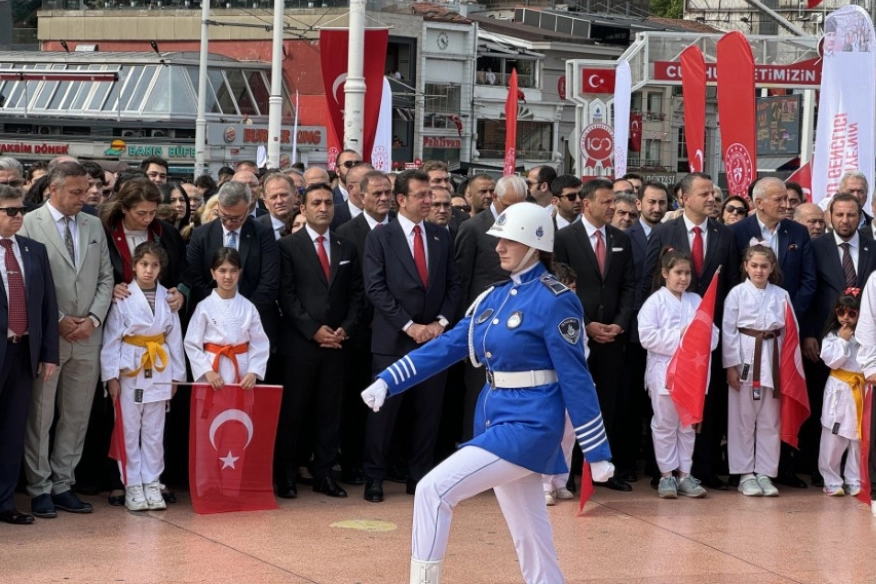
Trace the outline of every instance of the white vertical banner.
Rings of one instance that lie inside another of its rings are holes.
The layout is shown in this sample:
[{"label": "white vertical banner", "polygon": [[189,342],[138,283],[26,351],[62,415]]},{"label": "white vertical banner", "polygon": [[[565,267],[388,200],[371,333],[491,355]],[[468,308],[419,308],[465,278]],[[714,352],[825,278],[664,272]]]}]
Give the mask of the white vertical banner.
[{"label": "white vertical banner", "polygon": [[299,93],[296,88],[295,103],[295,113],[292,140],[292,155],[291,164],[295,164],[297,162],[298,148],[297,139],[298,135],[299,115]]},{"label": "white vertical banner", "polygon": [[391,153],[392,149],[392,93],[388,79],[384,76],[383,81],[383,89],[376,132],[370,160],[374,169],[384,172],[390,172],[392,165]]},{"label": "white vertical banner", "polygon": [[873,110],[876,98],[876,37],[871,20],[867,12],[859,6],[848,5],[830,14],[825,21],[823,44],[823,63],[816,140],[812,174],[812,200],[826,208],[827,202],[838,190],[840,179],[846,172],[857,171],[865,174],[872,189],[874,178],[874,139],[876,135],[876,115]]},{"label": "white vertical banner", "polygon": [[629,139],[631,96],[631,90],[632,82],[629,61],[623,60],[618,65],[616,69],[614,101],[614,171],[615,177],[619,178],[626,174]]}]

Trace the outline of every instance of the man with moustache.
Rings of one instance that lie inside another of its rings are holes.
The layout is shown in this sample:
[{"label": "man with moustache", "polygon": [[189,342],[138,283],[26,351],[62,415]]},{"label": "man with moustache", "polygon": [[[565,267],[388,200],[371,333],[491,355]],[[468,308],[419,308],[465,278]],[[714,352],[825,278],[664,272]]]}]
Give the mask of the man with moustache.
[{"label": "man with moustache", "polygon": [[451,226],[452,210],[451,197],[450,193],[446,188],[440,187],[431,187],[432,199],[432,207],[429,215],[426,219],[428,222],[447,229],[453,240],[456,236],[456,230]]},{"label": "man with moustache", "polygon": [[338,174],[338,184],[334,190],[334,199],[335,207],[338,208],[349,199],[347,175],[350,170],[363,162],[362,155],[352,149],[346,149],[340,152],[336,160],[336,170]]},{"label": "man with moustache", "polygon": [[555,219],[556,229],[559,230],[579,220],[581,216],[582,201],[581,196],[582,181],[576,176],[569,174],[563,174],[554,179],[551,183],[552,201],[556,211],[554,219]]},{"label": "man with moustache", "polygon": [[474,176],[469,180],[465,189],[465,198],[471,207],[470,215],[473,217],[488,208],[492,202],[493,196],[495,189],[495,181],[488,175],[484,174],[480,174]]},{"label": "man with moustache", "polygon": [[612,220],[612,225],[622,231],[627,231],[638,219],[639,214],[636,196],[624,192],[615,194],[615,211]]},{"label": "man with moustache", "polygon": [[[431,194],[428,175],[420,171],[404,171],[397,176],[394,190],[399,210],[397,219],[384,227],[372,232],[366,240],[364,267],[366,293],[375,310],[372,341],[373,371],[381,371],[418,346],[442,334],[457,309],[460,291],[451,240],[447,231],[424,221],[431,211]],[[382,502],[384,497],[382,485],[387,469],[387,459],[393,432],[402,400],[410,400],[412,406],[408,492],[413,495],[418,481],[432,468],[443,400],[446,374],[438,374],[403,396],[388,399],[379,412],[368,412],[364,460],[366,480],[364,498],[371,502]]]},{"label": "man with moustache", "polygon": [[[448,166],[445,162],[431,160],[423,163],[421,170],[429,176],[430,187],[446,189],[453,196],[453,185],[451,181]],[[470,217],[469,214],[462,211],[452,206],[451,212],[449,228],[453,237],[454,237],[461,223]]]}]

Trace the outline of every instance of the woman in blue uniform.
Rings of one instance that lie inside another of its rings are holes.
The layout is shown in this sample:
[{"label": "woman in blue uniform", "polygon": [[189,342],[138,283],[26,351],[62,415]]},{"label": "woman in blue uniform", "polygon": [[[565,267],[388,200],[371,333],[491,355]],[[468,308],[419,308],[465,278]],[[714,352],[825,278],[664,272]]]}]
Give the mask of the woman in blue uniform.
[{"label": "woman in blue uniform", "polygon": [[563,582],[542,491],[541,474],[556,474],[567,469],[560,446],[567,409],[580,445],[596,482],[609,479],[614,470],[593,382],[584,359],[583,309],[576,295],[548,272],[554,240],[554,227],[549,213],[533,203],[519,203],[504,210],[488,233],[500,239],[496,248],[503,269],[511,271],[511,281],[490,288],[475,301],[462,321],[450,331],[404,357],[379,374],[376,381],[361,394],[366,404],[377,412],[386,398],[395,396],[469,355],[475,365],[486,367],[488,382],[480,394],[476,411],[474,438],[425,476],[417,486],[414,507],[411,583],[438,584],[450,528],[452,510],[459,502],[492,488],[512,534],[525,581],[530,584],[555,584]]}]

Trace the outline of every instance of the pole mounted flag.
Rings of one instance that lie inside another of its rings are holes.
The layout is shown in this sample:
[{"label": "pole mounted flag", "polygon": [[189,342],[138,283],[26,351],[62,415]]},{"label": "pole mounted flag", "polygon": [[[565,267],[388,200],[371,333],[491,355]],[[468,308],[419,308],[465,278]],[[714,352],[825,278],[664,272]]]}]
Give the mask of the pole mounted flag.
[{"label": "pole mounted flag", "polygon": [[755,67],[754,60],[748,40],[740,31],[733,31],[724,35],[717,43],[717,92],[722,152],[728,187],[731,195],[747,198],[749,185],[757,178],[756,135]]},{"label": "pole mounted flag", "polygon": [[510,77],[508,93],[505,106],[506,128],[506,139],[503,176],[509,176],[514,174],[516,167],[516,149],[517,127],[518,93],[518,79],[516,69],[513,69]]}]

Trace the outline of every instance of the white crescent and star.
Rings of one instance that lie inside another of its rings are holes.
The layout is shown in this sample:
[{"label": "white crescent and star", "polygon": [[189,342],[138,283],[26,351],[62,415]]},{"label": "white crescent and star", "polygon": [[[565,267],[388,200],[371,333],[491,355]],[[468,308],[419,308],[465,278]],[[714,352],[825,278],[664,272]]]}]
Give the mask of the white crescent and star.
[{"label": "white crescent and star", "polygon": [[335,80],[332,87],[332,94],[336,102],[340,104],[337,94],[338,89],[341,85],[345,83],[347,77],[347,73],[341,73]]},{"label": "white crescent and star", "polygon": [[230,421],[237,421],[243,424],[247,430],[247,440],[244,449],[248,446],[252,438],[253,432],[253,423],[251,417],[244,411],[237,409],[228,409],[216,416],[211,424],[209,431],[209,436],[211,444],[214,448],[218,450],[215,441],[215,435],[221,425]]},{"label": "white crescent and star", "polygon": [[588,79],[588,84],[593,88],[600,88],[603,84],[602,80],[600,76],[592,73]]},{"label": "white crescent and star", "polygon": [[703,153],[701,149],[697,149],[695,153],[695,158],[699,161],[698,172],[702,172],[704,165]]}]

